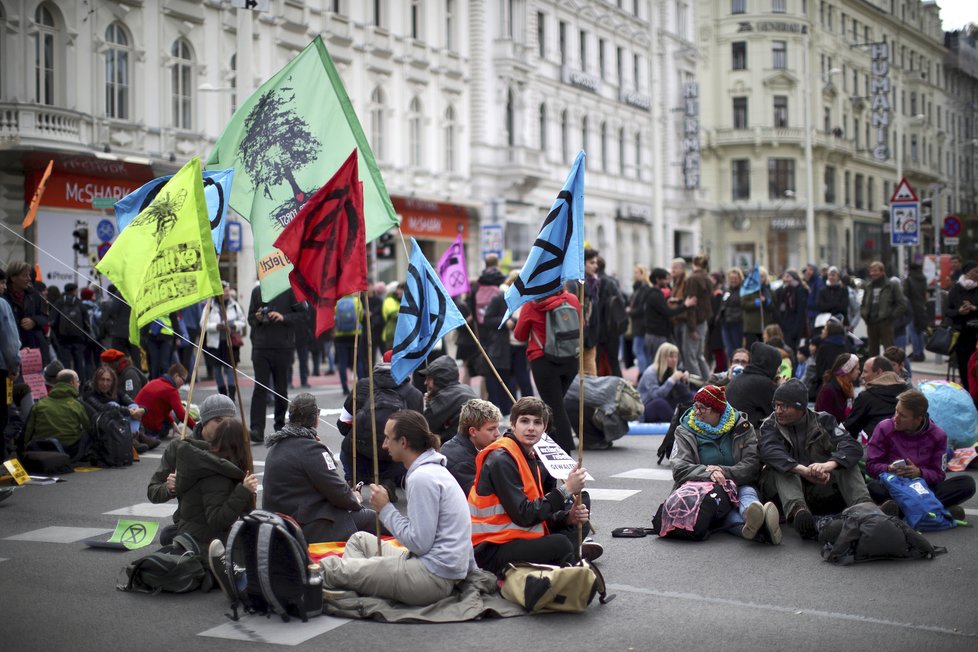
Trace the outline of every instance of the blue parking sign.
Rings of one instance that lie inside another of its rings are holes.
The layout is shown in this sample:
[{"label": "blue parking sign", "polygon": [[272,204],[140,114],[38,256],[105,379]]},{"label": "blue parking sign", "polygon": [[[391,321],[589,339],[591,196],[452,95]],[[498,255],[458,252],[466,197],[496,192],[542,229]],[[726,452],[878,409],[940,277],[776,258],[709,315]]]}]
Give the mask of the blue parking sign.
[{"label": "blue parking sign", "polygon": [[109,242],[115,237],[116,231],[115,224],[110,219],[101,219],[97,225],[96,230],[96,234],[100,241],[105,242]]}]

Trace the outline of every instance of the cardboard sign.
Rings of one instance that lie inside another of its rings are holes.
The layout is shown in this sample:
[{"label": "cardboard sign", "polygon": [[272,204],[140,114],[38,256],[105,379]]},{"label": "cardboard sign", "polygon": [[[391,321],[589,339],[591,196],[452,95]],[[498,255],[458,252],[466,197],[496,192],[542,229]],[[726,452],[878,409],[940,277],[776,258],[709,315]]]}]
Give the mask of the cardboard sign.
[{"label": "cardboard sign", "polygon": [[[570,472],[577,467],[577,461],[572,458],[545,433],[540,440],[534,446],[534,450],[548,472],[554,479],[566,480]],[[585,480],[594,481],[593,477],[587,472]]]},{"label": "cardboard sign", "polygon": [[29,476],[20,463],[16,458],[4,461],[4,466],[10,473],[18,485],[22,485],[30,481]]},{"label": "cardboard sign", "polygon": [[106,541],[97,537],[84,540],[87,546],[121,550],[132,550],[148,546],[154,541],[160,524],[155,521],[140,521],[120,519],[111,537]]},{"label": "cardboard sign", "polygon": [[32,348],[24,348],[20,350],[21,356],[21,373],[25,382],[30,388],[32,396],[35,401],[47,396],[47,391],[43,376],[43,363],[40,349]]}]

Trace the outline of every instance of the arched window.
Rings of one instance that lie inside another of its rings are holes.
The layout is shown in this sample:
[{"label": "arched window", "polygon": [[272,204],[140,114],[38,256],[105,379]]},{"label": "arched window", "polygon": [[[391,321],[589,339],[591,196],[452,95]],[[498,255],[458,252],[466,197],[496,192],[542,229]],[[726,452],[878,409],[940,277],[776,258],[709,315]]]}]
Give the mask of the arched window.
[{"label": "arched window", "polygon": [[174,42],[171,49],[171,54],[174,60],[171,73],[172,113],[172,123],[175,128],[189,130],[193,128],[193,105],[192,78],[194,62],[193,50],[188,42],[181,38]]},{"label": "arched window", "polygon": [[410,103],[408,120],[409,124],[409,141],[408,145],[409,153],[409,162],[412,167],[422,167],[423,118],[423,111],[421,102],[418,97],[414,97]]},{"label": "arched window", "polygon": [[54,14],[47,4],[40,4],[36,10],[34,19],[36,24],[37,31],[34,36],[35,70],[35,99],[40,104],[52,105],[55,103],[56,49],[57,27]]},{"label": "arched window", "polygon": [[506,113],[505,118],[506,121],[507,141],[508,146],[513,147],[515,144],[515,111],[513,94],[511,89],[507,91]]},{"label": "arched window", "polygon": [[378,87],[375,88],[370,97],[370,101],[371,105],[369,110],[372,145],[374,155],[377,160],[385,160],[385,131],[384,127],[385,97],[383,91]]},{"label": "arched window", "polygon": [[449,105],[445,111],[444,120],[444,138],[445,170],[451,173],[456,171],[456,155],[457,127],[456,115],[453,106]]},{"label": "arched window", "polygon": [[105,108],[107,117],[123,120],[128,120],[130,116],[129,104],[130,94],[130,72],[129,68],[130,40],[125,28],[119,22],[109,24],[105,36],[106,46],[105,55]]},{"label": "arched window", "polygon": [[565,109],[561,114],[561,155],[562,161],[567,162],[569,159],[570,146],[569,139],[569,131],[568,114]]},{"label": "arched window", "polygon": [[548,144],[547,135],[548,124],[547,117],[547,111],[545,103],[541,103],[539,109],[539,130],[540,134],[539,139],[541,153],[542,152],[546,153]]}]

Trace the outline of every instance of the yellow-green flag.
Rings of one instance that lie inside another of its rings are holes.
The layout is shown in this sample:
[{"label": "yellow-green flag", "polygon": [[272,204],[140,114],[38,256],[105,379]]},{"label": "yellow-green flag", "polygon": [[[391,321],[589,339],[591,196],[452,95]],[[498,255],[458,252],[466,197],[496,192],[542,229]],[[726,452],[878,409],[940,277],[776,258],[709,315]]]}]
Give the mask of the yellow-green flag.
[{"label": "yellow-green flag", "polygon": [[131,307],[130,340],[138,344],[140,328],[160,317],[222,292],[215,249],[212,240],[199,159],[195,157],[167,182],[153,201],[126,226],[96,268],[113,282]]}]

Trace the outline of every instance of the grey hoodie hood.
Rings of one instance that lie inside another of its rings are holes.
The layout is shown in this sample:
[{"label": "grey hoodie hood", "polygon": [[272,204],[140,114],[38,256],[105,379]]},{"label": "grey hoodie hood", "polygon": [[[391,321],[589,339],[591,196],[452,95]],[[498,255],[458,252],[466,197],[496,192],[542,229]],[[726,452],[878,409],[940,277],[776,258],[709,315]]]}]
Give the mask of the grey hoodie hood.
[{"label": "grey hoodie hood", "polygon": [[442,388],[450,385],[459,383],[460,378],[458,365],[454,358],[446,355],[438,358],[432,362],[422,371],[422,375],[431,377],[438,388]]},{"label": "grey hoodie hood", "polygon": [[439,465],[443,467],[447,467],[447,458],[443,455],[433,449],[427,449],[416,458],[407,471],[406,477],[410,477],[414,472],[422,466],[428,464]]}]

